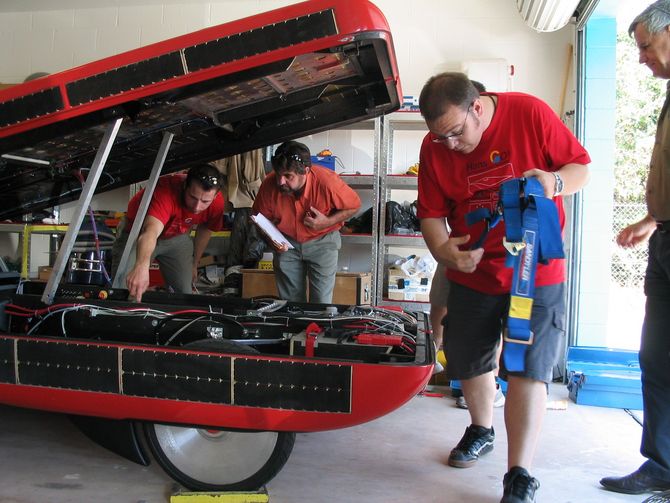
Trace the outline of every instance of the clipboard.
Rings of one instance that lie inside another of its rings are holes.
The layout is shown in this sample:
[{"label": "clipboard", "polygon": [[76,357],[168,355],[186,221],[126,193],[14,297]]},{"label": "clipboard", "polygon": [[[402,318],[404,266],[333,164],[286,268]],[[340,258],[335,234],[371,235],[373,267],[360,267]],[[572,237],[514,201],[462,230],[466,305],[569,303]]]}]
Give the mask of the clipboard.
[{"label": "clipboard", "polygon": [[285,244],[289,249],[293,249],[293,246],[272,222],[265,217],[261,212],[256,215],[252,215],[251,218],[264,234],[274,243],[279,247]]}]

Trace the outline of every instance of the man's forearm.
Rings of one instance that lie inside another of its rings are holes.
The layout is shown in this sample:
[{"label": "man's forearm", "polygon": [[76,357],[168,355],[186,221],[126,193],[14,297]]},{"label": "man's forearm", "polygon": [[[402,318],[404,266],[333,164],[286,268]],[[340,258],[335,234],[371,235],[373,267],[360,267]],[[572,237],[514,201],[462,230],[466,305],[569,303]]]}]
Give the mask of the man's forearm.
[{"label": "man's forearm", "polygon": [[332,214],[328,216],[329,220],[331,221],[331,225],[335,225],[339,223],[347,220],[357,212],[359,208],[354,208],[352,209],[345,209],[339,210]]},{"label": "man's forearm", "polygon": [[444,218],[425,218],[420,220],[421,231],[425,242],[432,256],[440,263],[444,263],[445,257],[440,257],[440,251],[448,240],[449,236]]},{"label": "man's forearm", "polygon": [[588,182],[590,177],[590,173],[587,165],[572,163],[574,164],[568,164],[564,166],[556,172],[561,178],[563,181],[563,189],[561,193],[563,195],[568,195],[576,193],[584,187]]},{"label": "man's forearm", "polygon": [[136,262],[135,267],[149,268],[152,255],[156,247],[157,239],[146,233],[141,233],[137,240],[136,253]]},{"label": "man's forearm", "polygon": [[197,265],[202,257],[211,237],[212,231],[206,227],[198,227],[196,231],[194,242],[194,265]]}]

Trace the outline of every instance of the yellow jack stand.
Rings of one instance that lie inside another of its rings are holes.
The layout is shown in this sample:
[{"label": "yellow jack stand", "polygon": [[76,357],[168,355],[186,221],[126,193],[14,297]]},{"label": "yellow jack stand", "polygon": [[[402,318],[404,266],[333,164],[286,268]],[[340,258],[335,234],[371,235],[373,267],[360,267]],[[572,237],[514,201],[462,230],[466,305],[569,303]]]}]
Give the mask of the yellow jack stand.
[{"label": "yellow jack stand", "polygon": [[257,492],[179,492],[170,496],[170,503],[265,503],[269,502],[269,496],[264,488]]}]

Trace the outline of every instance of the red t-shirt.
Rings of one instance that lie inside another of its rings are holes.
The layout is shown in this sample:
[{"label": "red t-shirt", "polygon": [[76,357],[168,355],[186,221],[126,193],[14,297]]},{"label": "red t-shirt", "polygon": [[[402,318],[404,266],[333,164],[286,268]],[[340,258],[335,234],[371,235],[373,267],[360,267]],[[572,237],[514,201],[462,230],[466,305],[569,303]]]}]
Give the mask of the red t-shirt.
[{"label": "red t-shirt", "polygon": [[[164,224],[164,228],[158,239],[167,239],[190,232],[193,227],[205,222],[209,230],[218,231],[223,228],[224,198],[220,192],[216,195],[214,200],[206,210],[197,214],[189,212],[182,204],[183,188],[186,178],[186,174],[176,174],[159,177],[147,214],[156,218]],[[143,188],[129,202],[126,216],[128,223],[128,230],[136,216],[144,192]]]},{"label": "red t-shirt", "polygon": [[[484,133],[477,148],[469,154],[457,153],[448,149],[446,145],[432,142],[429,134],[424,138],[420,154],[418,218],[446,218],[453,236],[471,235],[470,244],[478,239],[484,228],[483,221],[470,227],[465,222],[465,214],[481,207],[494,209],[498,201],[499,187],[505,181],[522,176],[523,171],[535,168],[553,172],[570,163],[590,164],[590,157],[574,136],[547,104],[532,96],[520,93],[497,93],[497,108],[490,125]],[[484,256],[473,274],[448,269],[447,275],[450,280],[487,294],[510,293],[512,269],[504,266],[506,251],[501,242],[505,234],[504,222],[500,222],[489,234],[484,245]],[[550,260],[548,265],[537,264],[536,286],[557,284],[565,280],[565,260]],[[565,218],[562,196],[554,199],[558,208],[561,230],[564,226]]]},{"label": "red t-shirt", "polygon": [[272,222],[286,236],[300,243],[312,240],[342,227],[344,222],[339,223],[328,228],[318,231],[304,227],[303,220],[310,207],[314,207],[327,216],[338,210],[357,209],[362,205],[358,194],[341,179],[335,172],[320,166],[312,165],[307,175],[304,189],[299,198],[290,193],[284,193],[279,190],[276,181],[276,175],[274,171],[268,174],[264,180],[255,199],[252,210],[254,214],[261,213]]}]

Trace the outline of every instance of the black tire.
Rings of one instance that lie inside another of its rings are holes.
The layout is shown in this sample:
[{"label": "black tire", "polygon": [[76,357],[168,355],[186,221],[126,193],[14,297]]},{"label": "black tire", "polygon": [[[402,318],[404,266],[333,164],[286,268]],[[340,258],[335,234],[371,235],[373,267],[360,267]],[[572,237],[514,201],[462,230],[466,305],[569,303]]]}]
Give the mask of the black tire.
[{"label": "black tire", "polygon": [[[291,454],[295,440],[295,432],[272,432],[268,431],[254,432],[208,429],[148,423],[144,425],[147,442],[157,462],[168,475],[188,489],[196,491],[247,491],[259,489],[273,478],[282,468]],[[203,350],[247,354],[258,352],[253,348],[226,340],[206,339],[190,343],[186,347]]]}]

